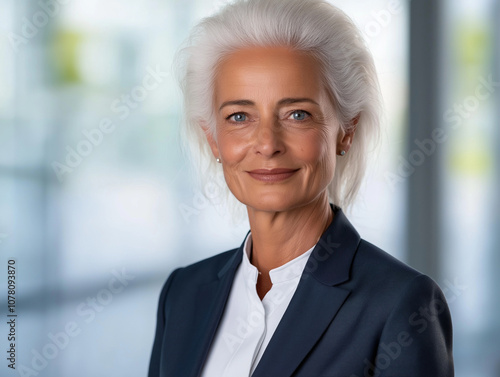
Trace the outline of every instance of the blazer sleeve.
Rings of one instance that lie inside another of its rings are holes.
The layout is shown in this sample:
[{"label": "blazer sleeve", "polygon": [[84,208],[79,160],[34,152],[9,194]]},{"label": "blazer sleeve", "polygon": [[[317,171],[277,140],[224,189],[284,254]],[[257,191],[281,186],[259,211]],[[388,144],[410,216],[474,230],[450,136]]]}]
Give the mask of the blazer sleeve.
[{"label": "blazer sleeve", "polygon": [[424,275],[419,275],[414,278],[403,291],[390,314],[382,332],[376,355],[375,362],[371,367],[374,376],[387,377],[429,377],[454,377],[454,372],[452,350],[452,324],[449,309],[445,298],[441,290],[432,279]]},{"label": "blazer sleeve", "polygon": [[157,312],[157,322],[155,336],[150,361],[148,377],[159,377],[160,373],[161,351],[164,334],[166,318],[165,308],[166,300],[167,295],[170,287],[175,275],[179,269],[175,269],[170,275],[163,287],[161,291]]}]

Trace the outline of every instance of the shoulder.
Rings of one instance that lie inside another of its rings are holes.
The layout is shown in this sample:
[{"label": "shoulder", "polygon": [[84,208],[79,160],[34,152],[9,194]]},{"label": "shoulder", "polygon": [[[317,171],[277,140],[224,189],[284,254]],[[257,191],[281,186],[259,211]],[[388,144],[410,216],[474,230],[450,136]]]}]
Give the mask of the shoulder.
[{"label": "shoulder", "polygon": [[436,282],[426,275],[409,266],[376,246],[362,239],[361,240],[351,267],[351,278],[348,283],[354,291],[367,300],[387,304],[386,309],[390,310],[391,306],[401,302],[401,300],[409,302],[427,301],[437,296],[442,297],[442,293]]},{"label": "shoulder", "polygon": [[179,289],[184,293],[188,291],[191,287],[195,287],[212,282],[218,279],[218,274],[226,268],[235,267],[239,264],[237,259],[239,248],[235,248],[215,255],[186,266],[175,269],[171,274],[164,285],[163,290],[178,291]]},{"label": "shoulder", "polygon": [[[424,340],[430,337],[444,337],[448,346],[452,332],[450,315],[445,296],[436,282],[428,276],[410,267],[369,242],[361,240],[351,267],[351,277],[345,285],[351,291],[350,304],[360,312],[369,312],[372,323],[378,323],[377,327],[381,333],[390,338],[397,337],[398,332],[404,331],[412,335],[416,339]],[[428,328],[434,328],[425,332],[424,336],[419,334]]]},{"label": "shoulder", "polygon": [[353,274],[358,274],[365,273],[370,274],[370,280],[376,279],[378,280],[392,282],[408,280],[423,274],[378,247],[363,239],[361,239],[353,262]]},{"label": "shoulder", "polygon": [[210,257],[178,269],[180,276],[189,276],[191,279],[195,276],[201,278],[205,277],[209,279],[214,277],[235,258],[239,250],[239,247],[234,249],[228,250]]},{"label": "shoulder", "polygon": [[[352,284],[352,300],[357,303],[357,309],[370,314],[369,322],[376,330],[376,337],[381,350],[372,366],[379,371],[384,370],[389,375],[419,375],[449,376],[453,375],[452,336],[452,322],[445,296],[435,281],[428,276],[412,268],[375,246],[361,239],[352,267],[350,284]],[[414,374],[407,374],[409,370]]]}]

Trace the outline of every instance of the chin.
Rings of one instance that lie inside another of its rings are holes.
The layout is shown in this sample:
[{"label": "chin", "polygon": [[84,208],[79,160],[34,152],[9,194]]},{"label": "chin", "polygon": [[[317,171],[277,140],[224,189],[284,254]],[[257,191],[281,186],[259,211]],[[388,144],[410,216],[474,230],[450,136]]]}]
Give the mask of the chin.
[{"label": "chin", "polygon": [[305,198],[299,199],[287,194],[276,192],[278,193],[268,193],[260,195],[252,195],[252,197],[242,198],[241,202],[247,206],[255,210],[261,211],[272,212],[283,212],[295,208],[299,207],[308,203],[308,200]]}]

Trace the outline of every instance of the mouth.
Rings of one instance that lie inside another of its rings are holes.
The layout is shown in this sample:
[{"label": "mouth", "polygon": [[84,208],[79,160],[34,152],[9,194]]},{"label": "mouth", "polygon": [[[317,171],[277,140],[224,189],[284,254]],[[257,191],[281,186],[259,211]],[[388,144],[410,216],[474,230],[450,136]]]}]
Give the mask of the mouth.
[{"label": "mouth", "polygon": [[260,181],[265,182],[279,182],[287,179],[293,176],[299,169],[275,168],[277,169],[258,169],[247,172],[253,178]]}]

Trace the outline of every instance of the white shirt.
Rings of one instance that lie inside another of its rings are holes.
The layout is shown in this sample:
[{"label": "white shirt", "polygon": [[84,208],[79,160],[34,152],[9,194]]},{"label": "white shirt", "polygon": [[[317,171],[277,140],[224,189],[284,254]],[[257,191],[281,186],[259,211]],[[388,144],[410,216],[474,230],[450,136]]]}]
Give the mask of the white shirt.
[{"label": "white shirt", "polygon": [[248,377],[253,373],[294,294],[309,256],[313,250],[314,246],[299,256],[285,264],[269,272],[272,283],[272,287],[261,301],[257,293],[256,286],[258,275],[258,269],[251,264],[249,258],[251,251],[251,232],[245,241],[242,261],[238,267],[223,315],[202,372],[202,377]]}]

